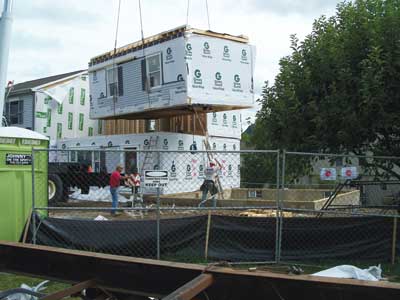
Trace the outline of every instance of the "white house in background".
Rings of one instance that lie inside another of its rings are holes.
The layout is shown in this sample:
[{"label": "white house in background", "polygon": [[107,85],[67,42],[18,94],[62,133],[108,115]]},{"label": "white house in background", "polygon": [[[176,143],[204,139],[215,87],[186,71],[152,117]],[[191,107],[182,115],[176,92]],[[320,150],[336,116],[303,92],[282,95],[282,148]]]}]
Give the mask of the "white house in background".
[{"label": "white house in background", "polygon": [[5,101],[4,115],[8,126],[16,126],[33,130],[49,137],[53,145],[60,139],[90,136],[101,134],[102,128],[102,121],[92,120],[89,119],[89,93],[88,74],[86,70],[81,70],[72,72],[28,81],[11,86],[6,92],[7,97]]}]

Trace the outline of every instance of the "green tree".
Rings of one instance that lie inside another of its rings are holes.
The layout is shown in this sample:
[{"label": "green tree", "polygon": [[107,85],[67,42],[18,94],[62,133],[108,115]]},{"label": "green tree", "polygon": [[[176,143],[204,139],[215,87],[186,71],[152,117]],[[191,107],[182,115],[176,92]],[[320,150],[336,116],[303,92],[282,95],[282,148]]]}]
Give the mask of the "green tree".
[{"label": "green tree", "polygon": [[[255,149],[275,148],[288,149],[295,151],[307,151],[331,153],[346,153],[400,156],[400,0],[358,0],[351,2],[338,3],[336,14],[329,18],[323,16],[314,22],[312,31],[301,43],[295,35],[291,37],[292,54],[280,60],[280,70],[273,85],[266,83],[263,90],[261,102],[262,108],[258,114],[251,141]],[[378,164],[380,170],[385,169],[387,174],[398,177],[391,163],[383,162]],[[377,170],[377,162],[372,163],[363,160],[364,166]]]}]

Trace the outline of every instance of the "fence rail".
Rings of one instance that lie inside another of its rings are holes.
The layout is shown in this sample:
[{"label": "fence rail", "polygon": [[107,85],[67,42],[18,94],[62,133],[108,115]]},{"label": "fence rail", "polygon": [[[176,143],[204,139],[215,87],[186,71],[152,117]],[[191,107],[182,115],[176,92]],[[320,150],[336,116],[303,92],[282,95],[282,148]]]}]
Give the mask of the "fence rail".
[{"label": "fence rail", "polygon": [[[238,262],[304,262],[330,260],[347,262],[352,260],[387,261],[394,263],[397,259],[400,245],[397,227],[400,198],[400,158],[316,153],[306,153],[271,150],[222,151],[120,150],[52,150],[33,150],[32,169],[41,164],[49,163],[48,174],[32,172],[32,186],[33,212],[30,241],[34,243],[106,253],[182,261],[204,262],[223,261]],[[119,166],[123,167],[123,176],[138,173],[142,180],[137,188],[125,177],[118,190],[118,206],[112,206],[110,175]],[[146,184],[143,180],[144,170],[165,170],[169,172],[169,182],[160,188]],[[205,190],[203,184],[211,161],[215,161],[214,172],[215,192],[209,185]]]}]

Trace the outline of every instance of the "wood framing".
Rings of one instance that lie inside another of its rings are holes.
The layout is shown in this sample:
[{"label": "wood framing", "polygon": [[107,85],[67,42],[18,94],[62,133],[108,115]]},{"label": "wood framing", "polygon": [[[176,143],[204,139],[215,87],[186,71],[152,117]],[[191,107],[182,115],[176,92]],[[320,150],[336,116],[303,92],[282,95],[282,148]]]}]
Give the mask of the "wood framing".
[{"label": "wood framing", "polygon": [[[158,132],[168,132],[190,134],[200,135],[204,135],[200,122],[201,122],[207,126],[207,115],[204,113],[200,113],[197,118],[195,115],[183,115],[164,118],[159,119],[155,120],[155,130]],[[119,119],[117,120],[105,120],[105,135],[134,134],[140,134],[146,132],[145,125],[147,120],[131,120]]]},{"label": "wood framing", "polygon": [[332,299],[370,300],[391,299],[398,299],[400,295],[400,284],[387,282],[376,282],[305,275],[291,275],[260,271],[237,270],[219,267],[180,263],[111,255],[73,250],[6,242],[0,242],[0,272],[7,272],[23,274],[72,283],[78,283],[90,278],[96,281],[96,288],[145,296],[161,298],[170,295],[179,290],[189,297],[196,292],[206,289],[207,296],[212,300],[225,299],[234,300],[253,299],[290,300],[305,299],[309,300]]},{"label": "wood framing", "polygon": [[213,281],[213,276],[210,274],[201,274],[169,295],[163,298],[162,300],[191,300],[197,295],[205,290],[212,285]]}]

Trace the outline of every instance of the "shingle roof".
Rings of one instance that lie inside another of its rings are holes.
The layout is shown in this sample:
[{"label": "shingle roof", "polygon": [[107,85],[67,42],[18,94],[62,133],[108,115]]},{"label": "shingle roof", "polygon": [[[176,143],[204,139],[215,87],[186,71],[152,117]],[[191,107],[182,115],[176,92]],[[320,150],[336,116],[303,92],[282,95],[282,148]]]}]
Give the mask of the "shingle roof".
[{"label": "shingle roof", "polygon": [[20,83],[14,85],[11,90],[10,95],[18,94],[28,92],[30,92],[32,88],[56,81],[85,71],[87,70],[78,70],[80,71],[75,71],[67,73],[51,76],[37,79]]}]

